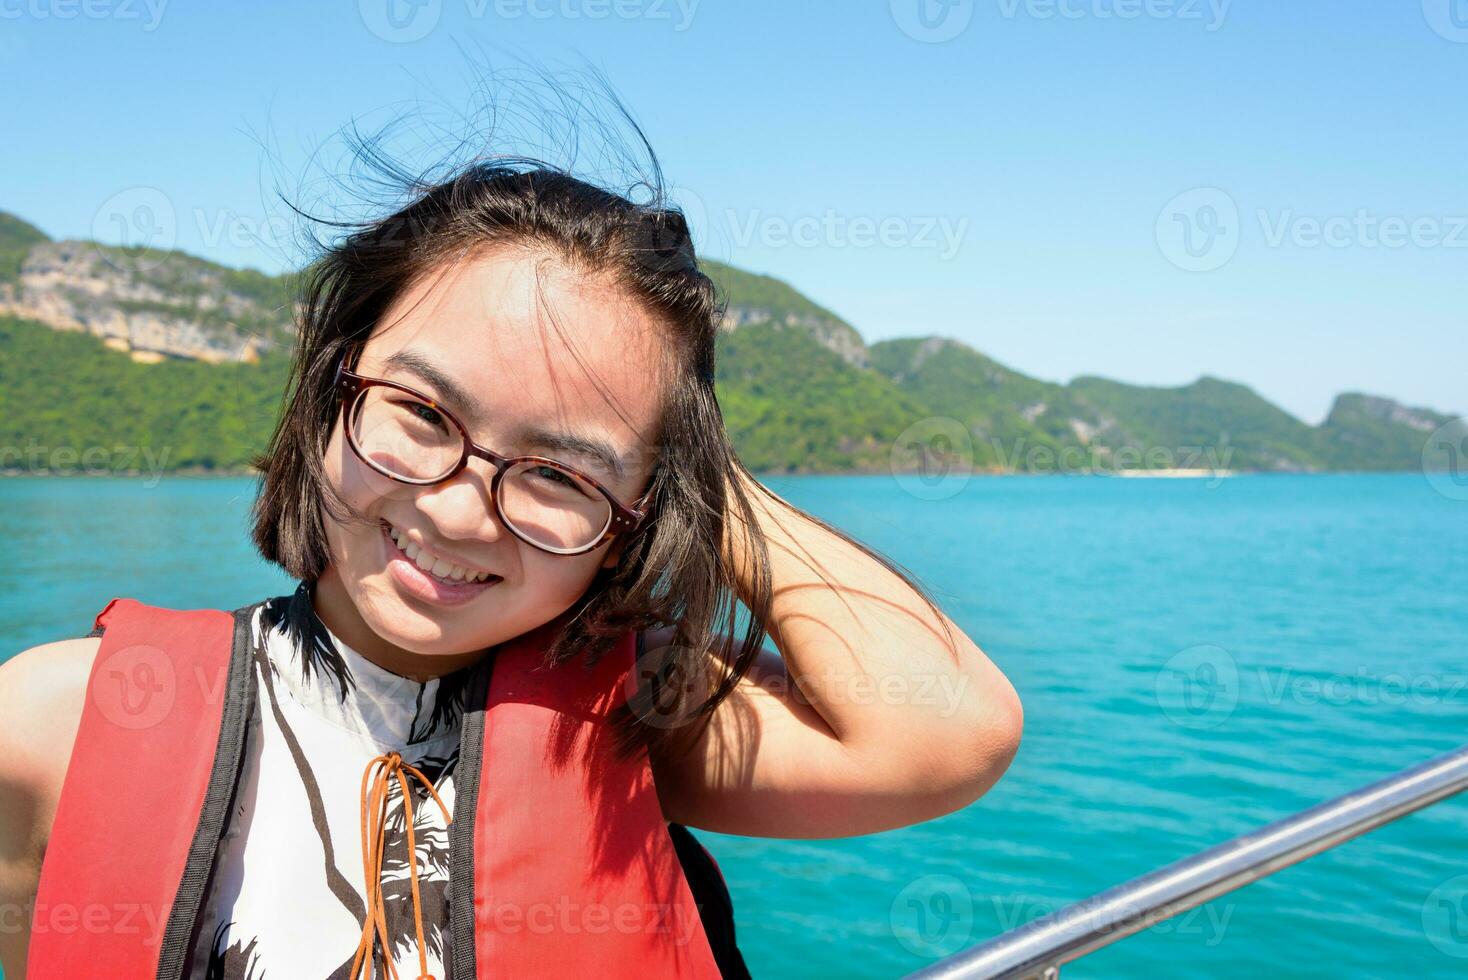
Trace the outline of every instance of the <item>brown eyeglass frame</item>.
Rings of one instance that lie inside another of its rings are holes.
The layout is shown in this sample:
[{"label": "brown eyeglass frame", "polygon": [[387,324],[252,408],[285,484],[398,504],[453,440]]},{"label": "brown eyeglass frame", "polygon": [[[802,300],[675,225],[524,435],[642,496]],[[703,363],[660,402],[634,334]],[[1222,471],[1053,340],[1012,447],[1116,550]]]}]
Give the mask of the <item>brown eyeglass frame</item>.
[{"label": "brown eyeglass frame", "polygon": [[[534,455],[507,457],[474,442],[465,427],[452,412],[422,392],[396,382],[359,375],[338,362],[333,387],[341,401],[345,440],[356,456],[375,471],[397,482],[417,486],[432,486],[451,480],[466,468],[471,457],[483,458],[496,469],[489,488],[495,514],[510,532],[529,545],[552,554],[567,556],[579,555],[594,550],[615,535],[632,533],[642,526],[648,515],[643,508],[652,492],[651,488],[631,507],[624,504],[598,481],[581,471],[558,460]],[[387,387],[403,392],[427,404],[454,425],[460,433],[463,450],[458,463],[443,476],[429,480],[411,480],[387,471],[363,455],[349,433],[352,413],[362,394],[370,387]],[[531,540],[506,518],[500,507],[500,483],[505,472],[512,466],[523,462],[547,463],[574,475],[601,493],[611,506],[612,515],[607,525],[592,544],[573,550],[554,549]]]}]

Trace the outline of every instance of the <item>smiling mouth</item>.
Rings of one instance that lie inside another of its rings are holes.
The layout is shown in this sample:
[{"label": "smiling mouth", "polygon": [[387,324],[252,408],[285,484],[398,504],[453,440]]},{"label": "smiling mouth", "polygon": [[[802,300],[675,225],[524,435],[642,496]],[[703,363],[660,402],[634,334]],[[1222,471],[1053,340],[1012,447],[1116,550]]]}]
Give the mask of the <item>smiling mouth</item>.
[{"label": "smiling mouth", "polygon": [[383,532],[403,560],[412,564],[416,570],[426,577],[446,587],[469,588],[492,585],[502,580],[502,576],[492,573],[475,571],[441,558],[409,541],[404,533],[384,519],[380,524]]}]

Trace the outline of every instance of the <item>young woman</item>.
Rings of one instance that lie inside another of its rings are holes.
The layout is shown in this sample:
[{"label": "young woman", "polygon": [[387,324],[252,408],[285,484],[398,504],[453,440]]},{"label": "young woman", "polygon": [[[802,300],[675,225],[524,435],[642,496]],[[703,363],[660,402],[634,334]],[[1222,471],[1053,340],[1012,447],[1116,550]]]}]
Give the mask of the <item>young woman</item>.
[{"label": "young woman", "polygon": [[721,876],[684,827],[792,839],[868,834],[933,818],[972,803],[1004,773],[1020,740],[1021,707],[1008,681],[929,599],[887,560],[764,489],[734,458],[714,394],[714,352],[720,309],[678,212],[640,204],[552,169],[504,164],[470,166],[385,219],[359,228],[310,267],[286,408],[261,468],[253,539],[299,586],[233,612],[164,610],[121,598],[99,613],[91,637],[36,646],[0,667],[0,946],[7,977],[112,976],[716,976],[742,973]]}]

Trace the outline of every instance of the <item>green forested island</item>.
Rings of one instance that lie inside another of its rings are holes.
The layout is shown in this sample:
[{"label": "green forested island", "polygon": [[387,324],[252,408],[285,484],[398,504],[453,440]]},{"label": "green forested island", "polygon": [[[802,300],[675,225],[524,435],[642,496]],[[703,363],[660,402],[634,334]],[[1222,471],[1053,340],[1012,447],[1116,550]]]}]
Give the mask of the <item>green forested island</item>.
[{"label": "green forested island", "polygon": [[[1249,471],[1417,470],[1428,436],[1450,418],[1364,394],[1341,394],[1324,424],[1310,427],[1240,384],[1207,377],[1177,388],[1149,388],[1089,377],[1058,385],[1019,374],[958,341],[937,337],[902,338],[867,345],[856,329],[781,281],[707,261],[728,308],[719,344],[718,391],[728,427],[744,462],[761,472],[875,472],[961,468],[987,472],[1093,472],[1186,469]],[[0,470],[7,473],[122,472],[242,472],[267,441],[282,395],[292,342],[293,277],[227,268],[183,253],[121,248],[80,241],[55,242],[23,220],[0,211]]]}]

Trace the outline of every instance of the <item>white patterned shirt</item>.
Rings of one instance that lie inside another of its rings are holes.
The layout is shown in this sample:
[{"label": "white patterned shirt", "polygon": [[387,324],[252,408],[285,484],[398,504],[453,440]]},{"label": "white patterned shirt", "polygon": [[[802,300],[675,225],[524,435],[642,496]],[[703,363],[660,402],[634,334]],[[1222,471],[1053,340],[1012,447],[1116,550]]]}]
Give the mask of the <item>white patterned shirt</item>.
[{"label": "white patterned shirt", "polygon": [[[216,856],[187,976],[194,979],[347,978],[361,937],[366,909],[361,832],[361,787],[364,770],[375,756],[394,750],[431,780],[450,815],[468,668],[423,683],[378,667],[333,635],[312,609],[310,587],[303,582],[293,595],[274,597],[255,608],[250,640],[258,690],[236,793]],[[438,805],[411,774],[405,773],[412,791],[419,888],[429,973],[444,980],[449,938],[447,825]],[[399,977],[419,976],[418,946],[413,919],[400,789],[395,778],[389,782],[387,828],[382,877],[385,913]],[[372,975],[386,975],[379,956]]]}]

